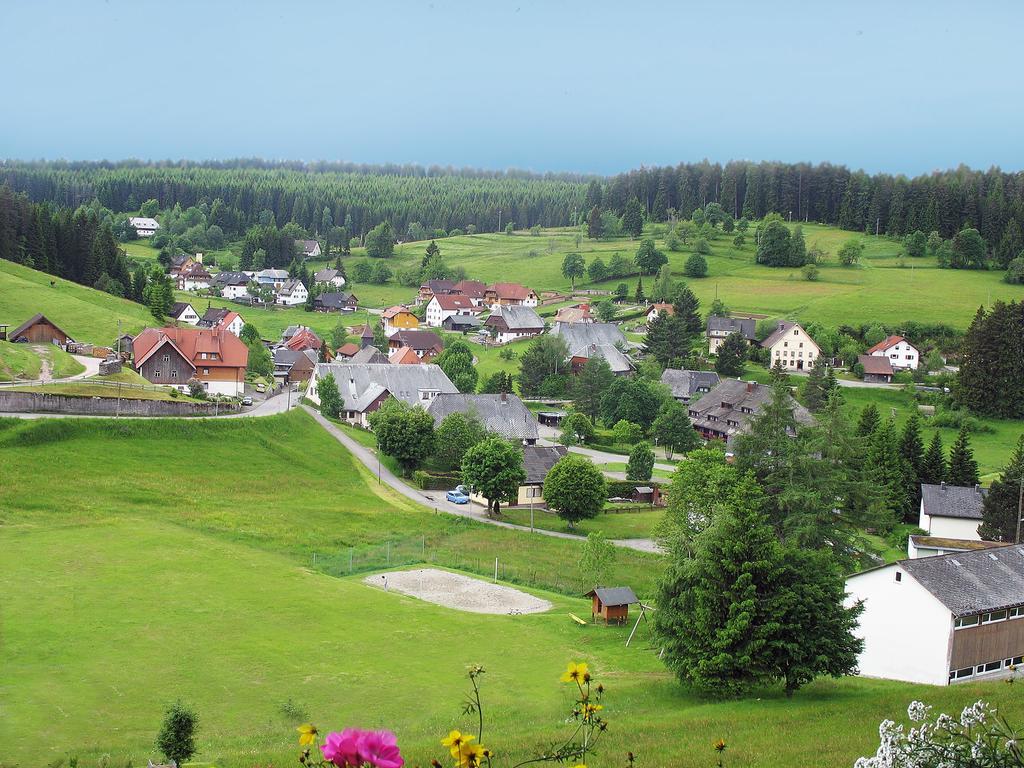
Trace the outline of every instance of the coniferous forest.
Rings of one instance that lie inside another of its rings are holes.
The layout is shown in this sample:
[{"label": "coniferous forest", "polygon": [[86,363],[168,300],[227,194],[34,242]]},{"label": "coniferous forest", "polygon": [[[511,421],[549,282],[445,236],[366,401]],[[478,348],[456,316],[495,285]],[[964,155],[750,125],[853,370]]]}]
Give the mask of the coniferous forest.
[{"label": "coniferous forest", "polygon": [[82,162],[6,162],[0,165],[0,182],[36,201],[74,209],[95,199],[112,211],[136,211],[144,200],[157,199],[162,209],[221,199],[241,230],[272,218],[279,226],[290,221],[311,232],[320,232],[327,208],[331,222],[358,236],[386,220],[403,239],[414,223],[426,231],[474,228],[478,231],[494,231],[512,221],[517,228],[569,225],[584,220],[595,206],[622,216],[629,202],[636,198],[649,219],[664,222],[672,213],[687,219],[698,208],[717,201],[732,217],[760,218],[775,211],[787,219],[828,223],[849,230],[901,236],[919,230],[951,238],[965,226],[979,230],[996,265],[1004,266],[1024,249],[1024,173],[1007,173],[995,168],[982,172],[964,167],[911,178],[851,171],[842,165],[735,161],[724,164],[704,162],[635,170],[609,178],[567,174],[540,174],[463,169],[240,160],[202,163]]}]

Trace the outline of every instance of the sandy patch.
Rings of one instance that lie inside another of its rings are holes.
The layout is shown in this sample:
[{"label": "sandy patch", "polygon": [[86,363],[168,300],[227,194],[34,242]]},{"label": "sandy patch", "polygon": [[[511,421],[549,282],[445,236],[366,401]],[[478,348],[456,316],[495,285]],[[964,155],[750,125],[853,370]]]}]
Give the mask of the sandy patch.
[{"label": "sandy patch", "polygon": [[479,613],[511,615],[544,612],[553,606],[547,601],[515,589],[459,574],[429,568],[425,569],[396,571],[365,577],[363,582],[372,586],[414,597],[453,609]]}]

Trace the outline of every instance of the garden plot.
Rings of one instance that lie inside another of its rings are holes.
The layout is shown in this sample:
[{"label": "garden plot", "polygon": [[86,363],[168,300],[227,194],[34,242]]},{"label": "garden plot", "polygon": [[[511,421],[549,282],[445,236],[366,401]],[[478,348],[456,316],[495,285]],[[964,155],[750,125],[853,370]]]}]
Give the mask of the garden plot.
[{"label": "garden plot", "polygon": [[372,586],[414,597],[439,605],[468,612],[510,615],[544,612],[552,607],[548,601],[533,596],[519,590],[463,575],[435,569],[423,569],[396,571],[368,576],[362,580]]}]

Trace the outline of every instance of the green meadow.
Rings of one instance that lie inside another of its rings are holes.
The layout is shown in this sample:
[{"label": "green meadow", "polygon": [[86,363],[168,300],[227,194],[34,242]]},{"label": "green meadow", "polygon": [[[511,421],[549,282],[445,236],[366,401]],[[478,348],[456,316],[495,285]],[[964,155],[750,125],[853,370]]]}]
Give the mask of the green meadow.
[{"label": "green meadow", "polygon": [[[1019,724],[1024,708],[1014,688],[1001,683],[960,685],[943,689],[858,679],[817,681],[788,701],[778,690],[765,690],[741,701],[715,701],[696,696],[676,682],[661,664],[644,627],[629,649],[624,644],[629,627],[578,626],[567,613],[589,617],[588,603],[558,579],[575,568],[580,544],[437,516],[386,491],[303,412],[262,419],[223,421],[0,420],[4,481],[0,486],[0,622],[5,636],[0,648],[0,754],[4,765],[36,766],[78,758],[79,764],[146,765],[164,707],[180,698],[200,713],[196,765],[228,768],[292,764],[297,755],[295,725],[310,719],[322,728],[381,727],[395,730],[409,766],[444,757],[438,740],[451,728],[475,726],[462,712],[468,665],[485,665],[486,743],[512,762],[566,733],[570,694],[557,678],[568,661],[585,660],[608,689],[605,714],[612,724],[592,765],[621,766],[629,749],[645,767],[714,765],[713,740],[725,738],[729,766],[845,766],[877,744],[877,722],[900,717],[914,697],[954,712],[982,697]],[[313,565],[311,555],[421,536],[429,559],[442,566],[498,554],[537,572],[531,591],[553,602],[552,611],[527,617],[462,613],[366,586],[361,574],[337,576]],[[658,558],[621,551],[609,582],[632,584],[649,597],[660,566]],[[182,450],[202,458],[184,470]],[[61,482],[55,484],[46,468],[59,468]]]}]

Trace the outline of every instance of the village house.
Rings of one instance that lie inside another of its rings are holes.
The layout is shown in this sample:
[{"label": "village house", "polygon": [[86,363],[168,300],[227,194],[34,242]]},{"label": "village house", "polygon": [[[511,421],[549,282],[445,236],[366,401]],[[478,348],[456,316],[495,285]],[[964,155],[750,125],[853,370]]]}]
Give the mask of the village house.
[{"label": "village house", "polygon": [[651,323],[656,319],[662,315],[674,316],[674,306],[670,303],[653,303],[650,306],[646,314],[646,320],[649,325]]},{"label": "village house", "polygon": [[465,296],[471,300],[475,306],[479,307],[484,305],[484,299],[487,289],[486,284],[479,281],[463,279],[457,282],[452,288],[451,293],[455,295]]},{"label": "village house", "polygon": [[308,239],[300,239],[295,242],[298,255],[304,259],[314,259],[320,257],[322,252],[320,244],[318,240]]},{"label": "village house", "polygon": [[452,294],[455,283],[451,280],[443,279],[426,280],[420,287],[416,299],[416,304],[419,305],[430,302],[433,297]]},{"label": "village house", "polygon": [[863,380],[867,382],[878,383],[891,383],[894,372],[889,360],[887,357],[868,355],[859,355],[857,361],[863,370]]},{"label": "village house", "polygon": [[389,338],[389,351],[393,352],[405,347],[411,348],[422,362],[427,362],[441,353],[444,348],[443,340],[432,331],[418,330],[399,330]]},{"label": "village house", "polygon": [[496,305],[484,324],[491,331],[494,342],[498,344],[503,344],[523,338],[527,338],[543,334],[545,327],[544,322],[532,307],[524,305]]},{"label": "village house", "polygon": [[488,432],[495,433],[508,440],[514,440],[526,445],[535,445],[539,436],[538,420],[515,394],[460,394],[438,394],[428,408],[428,412],[434,417],[435,425],[439,426],[445,417],[456,412],[468,415],[473,414],[477,416]]},{"label": "village house", "polygon": [[391,362],[387,356],[374,346],[368,346],[361,349],[349,359],[349,362],[356,364],[387,364]]},{"label": "village house", "polygon": [[432,327],[442,327],[445,319],[454,316],[473,316],[480,313],[482,309],[473,305],[472,301],[467,297],[449,294],[434,294],[426,305],[425,318],[425,325]]},{"label": "village house", "polygon": [[947,554],[1006,546],[1010,544],[992,541],[956,539],[917,534],[908,536],[907,554],[909,559],[939,556]]},{"label": "village house", "polygon": [[[557,445],[553,446],[525,445],[521,448],[523,452],[523,467],[526,477],[523,483],[518,487],[516,499],[511,504],[515,506],[544,506],[543,489],[547,474],[556,463],[567,454],[568,450],[565,446]],[[487,502],[486,498],[479,494],[471,492],[469,497],[476,503],[486,506]]]},{"label": "village house", "polygon": [[317,387],[318,381],[328,374],[333,375],[344,403],[342,415],[347,422],[369,428],[368,416],[379,408],[390,397],[426,409],[437,395],[444,393],[458,393],[457,389],[438,366],[430,364],[411,365],[346,363],[318,363],[315,368],[305,395],[316,404],[320,403]]},{"label": "village house", "polygon": [[333,356],[329,348],[313,330],[305,326],[289,326],[282,338],[282,346],[293,351],[312,351],[317,360],[322,356],[328,363]]},{"label": "village house", "polygon": [[217,329],[227,331],[239,337],[246,322],[239,313],[233,310],[222,308],[208,308],[197,324],[200,327]]},{"label": "village house", "polygon": [[[772,398],[772,386],[733,379],[724,379],[696,402],[690,403],[688,412],[693,425],[703,438],[724,440],[729,445],[736,436],[749,431],[750,423]],[[795,419],[798,425],[810,425],[815,422],[809,411],[790,397]]]},{"label": "village house", "polygon": [[674,399],[678,402],[688,404],[695,396],[699,399],[702,395],[710,391],[720,383],[720,376],[713,371],[701,371],[674,369],[665,369],[660,379],[661,383],[668,387]]},{"label": "village house", "polygon": [[340,361],[345,361],[349,360],[359,352],[361,348],[358,344],[351,342],[346,342],[336,349],[335,357]]},{"label": "village house", "polygon": [[550,335],[561,337],[567,345],[571,367],[574,374],[578,374],[589,359],[599,357],[607,361],[613,373],[619,375],[628,374],[632,369],[632,362],[625,353],[628,343],[619,326],[613,323],[556,323]]},{"label": "village house", "polygon": [[314,310],[322,312],[354,312],[358,307],[358,299],[352,292],[328,292],[317,295],[314,299]]},{"label": "village house", "polygon": [[485,288],[483,303],[489,306],[493,311],[500,306],[514,306],[537,307],[539,302],[538,295],[533,290],[516,283],[496,283]]},{"label": "village house", "polygon": [[346,283],[345,279],[338,270],[331,268],[325,268],[316,272],[313,277],[314,283],[318,285],[326,285],[341,289]]},{"label": "village house", "polygon": [[159,329],[147,328],[136,337],[133,343],[134,366],[138,373],[152,383],[173,386],[183,391],[187,390],[188,381],[197,378],[208,393],[235,397],[243,395],[248,357],[248,349],[242,341],[232,334],[216,328],[191,328],[171,326]]},{"label": "village house", "polygon": [[809,370],[820,355],[820,348],[798,323],[787,321],[780,321],[775,331],[762,342],[762,347],[769,350],[771,367],[780,364],[784,370],[802,371]]},{"label": "village house", "polygon": [[285,283],[290,279],[287,270],[267,268],[259,271],[254,274],[254,280],[261,288],[265,288],[275,292],[281,289]]},{"label": "village house", "polygon": [[412,348],[403,346],[390,353],[388,357],[388,362],[395,365],[410,364],[418,364],[422,362],[420,358]]},{"label": "village house", "polygon": [[563,307],[556,312],[554,319],[554,323],[592,323],[593,321],[590,304],[584,303],[571,307]]},{"label": "village house", "polygon": [[893,369],[898,370],[908,369],[916,371],[920,362],[920,351],[902,336],[894,335],[889,337],[868,349],[866,355],[887,358]]},{"label": "village house", "polygon": [[727,337],[733,333],[739,333],[750,344],[756,343],[756,321],[752,318],[736,318],[724,316],[710,315],[707,322],[707,334],[709,349],[709,354],[717,354],[718,349],[724,342]]},{"label": "village house", "polygon": [[940,484],[922,484],[919,523],[919,527],[929,535],[943,538],[976,541],[980,540],[977,530],[982,520],[983,503],[988,490],[976,485],[968,487],[948,485],[944,482]]},{"label": "village house", "polygon": [[310,349],[294,350],[282,345],[273,351],[274,374],[275,378],[281,378],[285,383],[302,382],[308,381],[318,360],[317,351]]},{"label": "village house", "polygon": [[305,285],[299,279],[288,279],[280,288],[276,294],[275,303],[284,306],[294,306],[304,304],[308,298],[308,291]]},{"label": "village house", "polygon": [[445,331],[457,332],[465,334],[480,329],[482,325],[482,321],[479,315],[450,315],[443,320],[441,326]]},{"label": "village house", "polygon": [[961,681],[1008,676],[1014,667],[1024,663],[1024,544],[897,561],[852,575],[846,580],[847,603],[863,602],[864,609],[855,633],[865,641],[858,662],[860,675],[942,686]]},{"label": "village house", "polygon": [[212,280],[211,287],[219,291],[221,296],[230,299],[239,299],[249,297],[248,289],[251,279],[245,272],[220,272]]},{"label": "village house", "polygon": [[200,263],[194,262],[189,266],[179,271],[176,277],[176,283],[178,290],[190,292],[208,289],[211,285],[212,281],[212,277],[209,271]]},{"label": "village house", "polygon": [[385,309],[381,317],[385,335],[390,337],[400,330],[410,330],[418,328],[419,324],[418,318],[406,307],[402,305],[396,305]]},{"label": "village house", "polygon": [[162,227],[154,218],[146,217],[129,217],[129,224],[140,238],[151,237]]},{"label": "village house", "polygon": [[44,343],[64,346],[73,340],[68,334],[42,314],[36,314],[9,333],[8,338],[13,342],[23,339],[32,343]]},{"label": "village house", "polygon": [[180,323],[184,323],[195,326],[199,324],[201,318],[189,302],[175,302],[168,316],[170,319]]}]

